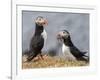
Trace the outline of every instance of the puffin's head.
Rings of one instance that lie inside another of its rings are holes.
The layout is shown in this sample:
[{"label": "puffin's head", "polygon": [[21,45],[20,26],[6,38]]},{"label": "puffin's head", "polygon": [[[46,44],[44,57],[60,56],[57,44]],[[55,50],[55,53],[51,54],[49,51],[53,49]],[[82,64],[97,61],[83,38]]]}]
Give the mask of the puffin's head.
[{"label": "puffin's head", "polygon": [[58,31],[57,38],[57,39],[63,41],[61,40],[67,39],[71,36],[70,35],[68,31],[67,30],[63,30],[59,32]]},{"label": "puffin's head", "polygon": [[40,26],[44,26],[48,24],[47,20],[41,16],[38,16],[35,21],[36,24]]}]

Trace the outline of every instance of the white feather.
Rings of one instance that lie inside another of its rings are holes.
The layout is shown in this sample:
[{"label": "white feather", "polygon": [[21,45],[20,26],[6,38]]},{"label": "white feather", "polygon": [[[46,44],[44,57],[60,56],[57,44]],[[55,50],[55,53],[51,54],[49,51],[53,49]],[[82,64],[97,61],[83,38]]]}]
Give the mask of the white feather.
[{"label": "white feather", "polygon": [[72,54],[69,47],[64,44],[62,46],[62,52],[64,57],[66,57],[66,59],[75,60],[77,59],[72,55]]},{"label": "white feather", "polygon": [[47,38],[47,34],[45,30],[45,28],[42,33],[43,34],[41,34],[44,39],[45,42]]}]

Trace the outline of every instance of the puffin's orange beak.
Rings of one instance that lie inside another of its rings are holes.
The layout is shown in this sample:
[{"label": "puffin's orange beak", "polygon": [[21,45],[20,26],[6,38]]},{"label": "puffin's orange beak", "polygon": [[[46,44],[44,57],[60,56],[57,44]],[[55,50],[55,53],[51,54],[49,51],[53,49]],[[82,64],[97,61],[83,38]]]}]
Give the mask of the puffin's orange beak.
[{"label": "puffin's orange beak", "polygon": [[44,26],[47,26],[48,24],[48,22],[45,18],[44,22]]},{"label": "puffin's orange beak", "polygon": [[62,37],[60,33],[58,33],[57,36],[58,41],[60,38],[61,40],[61,36]]}]

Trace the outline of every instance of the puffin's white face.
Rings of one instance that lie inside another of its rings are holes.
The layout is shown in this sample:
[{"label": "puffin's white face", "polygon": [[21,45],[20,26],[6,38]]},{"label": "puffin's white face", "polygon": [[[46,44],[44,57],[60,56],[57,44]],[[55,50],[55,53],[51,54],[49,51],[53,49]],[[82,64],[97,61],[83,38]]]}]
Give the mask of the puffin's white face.
[{"label": "puffin's white face", "polygon": [[64,38],[68,38],[70,35],[68,31],[64,30],[62,31],[60,31],[57,35],[57,39],[62,41]]},{"label": "puffin's white face", "polygon": [[40,16],[36,18],[35,23],[39,25],[40,26],[44,26],[48,24],[47,20],[44,18]]}]

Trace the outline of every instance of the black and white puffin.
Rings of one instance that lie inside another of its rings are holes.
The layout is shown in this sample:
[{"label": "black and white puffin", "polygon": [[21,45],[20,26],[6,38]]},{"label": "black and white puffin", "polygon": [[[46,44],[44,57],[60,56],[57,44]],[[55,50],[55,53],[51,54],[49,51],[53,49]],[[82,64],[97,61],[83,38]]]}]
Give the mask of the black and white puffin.
[{"label": "black and white puffin", "polygon": [[32,59],[38,55],[40,55],[43,60],[43,58],[41,53],[43,52],[41,51],[44,45],[45,41],[47,37],[46,30],[45,32],[44,25],[45,27],[48,23],[46,19],[40,16],[38,16],[35,21],[35,31],[34,35],[31,40],[30,44],[30,48],[28,52],[28,54],[27,61],[31,61]]},{"label": "black and white puffin", "polygon": [[57,38],[57,39],[61,41],[63,43],[62,48],[62,52],[66,58],[72,59],[73,60],[86,61],[87,63],[88,59],[89,58],[85,58],[89,56],[84,55],[86,54],[86,52],[82,52],[77,48],[75,46],[72,42],[71,39],[70,34],[67,30],[63,30],[59,32],[58,31]]}]

